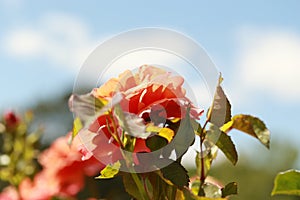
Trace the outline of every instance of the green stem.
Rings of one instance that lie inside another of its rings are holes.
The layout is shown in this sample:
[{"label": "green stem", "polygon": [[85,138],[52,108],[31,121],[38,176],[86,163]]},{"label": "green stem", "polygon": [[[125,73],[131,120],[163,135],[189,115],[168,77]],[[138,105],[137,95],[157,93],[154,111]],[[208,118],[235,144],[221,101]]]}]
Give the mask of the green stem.
[{"label": "green stem", "polygon": [[138,175],[134,170],[132,166],[132,158],[127,158],[129,157],[125,155],[123,151],[121,151],[122,153],[123,158],[124,158],[128,169],[130,174],[131,174],[131,176],[136,185],[139,192],[142,198],[142,200],[150,200],[150,198],[147,193],[144,187],[143,183],[140,179]]},{"label": "green stem", "polygon": [[150,199],[147,194],[144,188],[143,184],[137,174],[133,172],[130,172],[133,179],[138,189],[143,200],[150,200]]},{"label": "green stem", "polygon": [[200,148],[201,164],[201,174],[199,174],[200,178],[200,184],[198,192],[198,196],[204,196],[202,187],[205,181],[206,177],[205,170],[204,157],[203,150],[202,145],[203,147],[204,137],[206,136],[203,136],[204,131],[209,121],[208,119],[207,119],[204,124],[200,134]]}]

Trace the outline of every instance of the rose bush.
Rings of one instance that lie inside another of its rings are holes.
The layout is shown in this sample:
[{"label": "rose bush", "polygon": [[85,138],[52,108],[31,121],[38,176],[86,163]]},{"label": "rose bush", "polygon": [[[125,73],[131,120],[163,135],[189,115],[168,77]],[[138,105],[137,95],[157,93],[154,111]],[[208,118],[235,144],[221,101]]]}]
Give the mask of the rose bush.
[{"label": "rose bush", "polygon": [[[43,152],[39,155],[36,146],[40,135],[36,133],[27,134],[27,121],[11,113],[6,114],[0,124],[1,142],[5,141],[1,150],[1,179],[11,183],[0,195],[0,200],[25,200],[76,199],[80,191],[85,187],[86,177],[99,175],[96,179],[110,179],[121,175],[126,192],[135,199],[149,200],[176,199],[209,200],[213,199],[224,200],[229,196],[237,193],[237,184],[233,182],[224,184],[207,175],[219,149],[235,165],[238,160],[238,156],[233,142],[228,134],[233,129],[237,129],[256,138],[269,149],[270,133],[263,122],[259,119],[250,115],[239,114],[231,117],[231,106],[221,86],[222,77],[220,76],[212,103],[207,112],[205,123],[201,125],[198,120],[203,111],[195,107],[187,96],[183,86],[184,78],[153,66],[144,65],[139,68],[137,72],[125,71],[117,78],[112,78],[101,86],[92,90],[89,94],[81,95],[73,94],[70,99],[70,109],[75,115],[73,131],[66,136],[58,138]],[[187,171],[181,163],[182,157],[196,138],[201,141],[196,156],[196,175],[190,178]],[[42,169],[34,175],[36,157]],[[158,161],[164,164],[160,166],[154,161]],[[145,158],[141,155],[152,155]],[[170,155],[175,152],[175,158]],[[24,163],[30,164],[29,168]]]}]

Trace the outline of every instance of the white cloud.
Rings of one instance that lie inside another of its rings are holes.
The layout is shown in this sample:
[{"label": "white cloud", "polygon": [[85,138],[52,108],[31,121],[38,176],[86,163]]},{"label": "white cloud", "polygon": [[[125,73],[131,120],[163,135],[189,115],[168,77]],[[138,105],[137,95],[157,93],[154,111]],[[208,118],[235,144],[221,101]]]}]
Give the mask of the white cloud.
[{"label": "white cloud", "polygon": [[[58,13],[51,13],[41,17],[37,22],[25,27],[17,28],[6,33],[3,44],[3,49],[13,57],[19,59],[41,59],[45,62],[50,62],[59,67],[68,67],[72,70],[78,72],[82,64],[96,46],[100,44],[100,40],[92,39],[88,26],[79,19],[74,16]],[[132,51],[115,58],[102,78],[101,75],[104,66],[101,66],[99,59],[103,54],[96,54],[91,60],[92,65],[88,65],[87,73],[83,75],[83,80],[79,85],[89,82],[95,86],[97,85],[97,81],[101,83],[112,77],[116,77],[118,74],[127,69],[133,69],[145,64],[152,64],[166,67],[170,70],[184,77],[188,94],[200,107],[208,107],[211,97],[205,82],[205,81],[192,65],[177,55],[173,53],[162,50],[156,49],[151,50],[147,49],[141,49]],[[181,53],[192,56],[194,52],[185,40],[175,44],[174,48],[180,49]],[[153,44],[157,44],[156,36],[151,37],[140,34],[138,41],[143,41],[144,36],[148,40],[153,40]],[[115,56],[115,49],[118,49],[118,46],[110,46],[105,53],[111,56]],[[211,67],[207,60],[205,63],[201,63],[203,69]],[[196,56],[206,58],[205,54]],[[127,38],[133,40],[138,38]],[[119,43],[111,42],[115,45]],[[197,87],[192,86],[197,85]]]},{"label": "white cloud", "polygon": [[47,60],[47,61],[59,66],[69,67],[71,69],[78,69],[91,51],[92,51],[95,45],[95,41],[91,39],[88,27],[79,19],[73,16],[57,13],[52,13],[43,16],[36,24],[33,24],[24,28],[17,28],[6,33],[3,40],[4,50],[12,56],[19,58],[38,58],[42,57]]},{"label": "white cloud", "polygon": [[242,83],[246,88],[250,88],[254,91],[263,92],[272,96],[285,102],[292,102],[300,100],[300,36],[293,32],[274,30],[262,30],[251,28],[246,28],[238,33],[239,43],[240,46],[235,70],[237,71],[236,76],[238,77],[236,81],[240,88]]},{"label": "white cloud", "polygon": [[40,50],[43,48],[44,38],[40,36],[42,35],[36,31],[28,29],[23,29],[15,32],[10,33],[8,37],[6,39],[4,43],[7,50],[11,53],[17,56],[25,56],[23,57],[29,56],[31,57],[36,55],[40,53]]}]

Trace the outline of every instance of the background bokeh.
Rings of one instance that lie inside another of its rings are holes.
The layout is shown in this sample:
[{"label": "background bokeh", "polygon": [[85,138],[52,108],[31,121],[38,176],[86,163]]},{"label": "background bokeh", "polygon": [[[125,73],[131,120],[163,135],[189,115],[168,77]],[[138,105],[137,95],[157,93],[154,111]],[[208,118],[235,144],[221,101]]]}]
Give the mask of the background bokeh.
[{"label": "background bokeh", "polygon": [[225,78],[224,87],[232,104],[233,113],[248,113],[258,116],[265,121],[272,133],[271,150],[267,150],[254,139],[237,132],[232,132],[232,137],[237,146],[240,157],[237,167],[231,167],[228,162],[220,158],[211,172],[224,181],[237,181],[240,186],[240,195],[234,199],[278,199],[283,197],[269,197],[276,172],[292,168],[300,168],[300,142],[298,125],[300,121],[299,115],[300,109],[300,24],[299,1],[257,1],[134,1],[52,1],[0,0],[0,113],[10,110],[21,112],[29,108],[35,112],[37,123],[44,125],[46,131],[42,141],[46,145],[59,135],[65,135],[72,125],[72,116],[66,104],[74,82],[82,64],[91,51],[103,41],[120,32],[141,27],[162,27],[177,30],[191,37],[204,47]]}]

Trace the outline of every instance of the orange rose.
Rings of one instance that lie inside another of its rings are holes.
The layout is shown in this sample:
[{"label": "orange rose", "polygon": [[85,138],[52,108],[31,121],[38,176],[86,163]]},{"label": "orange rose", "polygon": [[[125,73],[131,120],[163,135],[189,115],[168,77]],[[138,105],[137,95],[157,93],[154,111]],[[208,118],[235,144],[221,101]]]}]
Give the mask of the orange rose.
[{"label": "orange rose", "polygon": [[[186,96],[186,92],[182,87],[184,80],[181,76],[174,76],[170,73],[158,68],[152,66],[142,65],[135,74],[128,70],[120,74],[118,78],[112,78],[100,87],[93,90],[91,94],[102,101],[104,99],[109,103],[111,111],[108,113],[104,111],[100,112],[100,116],[96,116],[95,120],[89,125],[87,130],[83,130],[79,133],[84,144],[87,148],[82,150],[86,159],[91,155],[96,155],[96,157],[106,164],[113,163],[122,158],[120,150],[120,141],[117,139],[121,137],[123,133],[130,135],[136,138],[134,152],[150,152],[150,150],[146,145],[145,140],[152,134],[146,131],[146,125],[151,123],[157,126],[164,126],[168,120],[184,118],[188,107],[191,107],[190,114],[192,118],[198,119],[202,112],[195,108]],[[118,104],[124,114],[124,118],[130,131],[126,131],[120,122],[119,116],[115,114],[115,106]]]},{"label": "orange rose", "polygon": [[[95,97],[108,99],[109,100],[117,93],[122,93],[125,98],[121,101],[121,105],[124,112],[133,113],[139,115],[146,110],[152,108],[153,106],[160,105],[165,109],[167,118],[182,118],[185,113],[180,113],[186,111],[180,107],[185,107],[191,102],[186,96],[186,91],[182,87],[184,80],[181,76],[172,76],[172,74],[161,69],[152,66],[144,65],[139,68],[139,71],[135,74],[128,70],[119,75],[119,78],[113,78],[98,88],[94,89],[92,93]],[[202,112],[194,108],[191,111],[192,116],[198,119]]]}]

